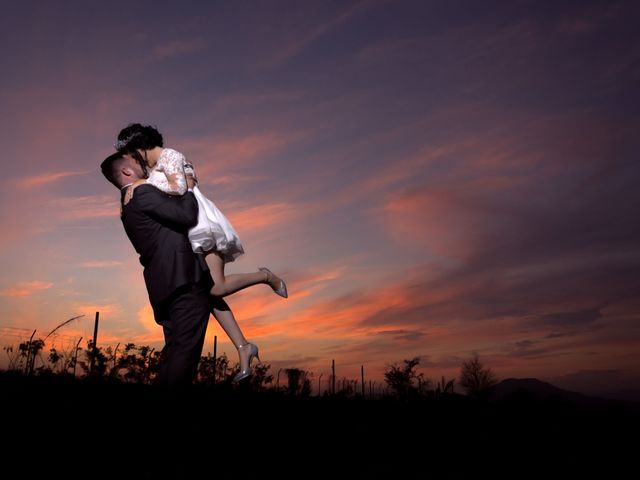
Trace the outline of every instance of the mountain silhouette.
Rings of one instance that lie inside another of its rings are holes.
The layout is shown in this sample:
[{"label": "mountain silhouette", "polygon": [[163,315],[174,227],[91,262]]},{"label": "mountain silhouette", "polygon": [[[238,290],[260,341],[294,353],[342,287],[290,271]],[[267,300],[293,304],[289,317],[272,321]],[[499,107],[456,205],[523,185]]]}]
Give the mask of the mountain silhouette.
[{"label": "mountain silhouette", "polygon": [[547,382],[542,381],[535,378],[526,378],[520,379],[514,378],[510,378],[501,381],[492,388],[489,398],[492,401],[518,400],[549,401],[559,401],[572,404],[580,408],[595,409],[609,408],[617,406],[621,406],[640,407],[640,402],[636,402],[591,396],[580,393],[559,388]]}]

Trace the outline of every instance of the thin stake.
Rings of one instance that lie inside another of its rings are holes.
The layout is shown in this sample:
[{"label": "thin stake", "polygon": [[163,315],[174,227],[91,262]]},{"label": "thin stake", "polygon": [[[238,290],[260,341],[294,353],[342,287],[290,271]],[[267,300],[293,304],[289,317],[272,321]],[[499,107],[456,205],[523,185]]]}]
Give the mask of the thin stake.
[{"label": "thin stake", "polygon": [[332,359],[332,394],[335,395],[335,385],[336,381],[335,364],[335,359]]},{"label": "thin stake", "polygon": [[93,373],[94,364],[96,353],[97,355],[97,338],[99,319],[99,312],[96,312],[95,317],[94,329],[93,338],[93,345],[92,349],[93,351],[91,357],[90,368],[90,372]]},{"label": "thin stake", "polygon": [[74,356],[73,373],[74,378],[76,373],[77,358],[78,348],[79,350],[79,345],[83,337],[81,336],[76,345]]},{"label": "thin stake", "polygon": [[214,370],[213,377],[213,381],[214,385],[216,383],[217,365],[217,337],[215,334],[214,337],[213,358],[213,364]]}]

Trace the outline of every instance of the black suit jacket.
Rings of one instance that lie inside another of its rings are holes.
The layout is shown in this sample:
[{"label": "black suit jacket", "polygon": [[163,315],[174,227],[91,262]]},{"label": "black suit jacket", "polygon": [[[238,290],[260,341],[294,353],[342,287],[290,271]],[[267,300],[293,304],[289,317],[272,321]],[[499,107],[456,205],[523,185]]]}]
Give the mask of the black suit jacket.
[{"label": "black suit jacket", "polygon": [[123,205],[121,218],[127,235],[140,257],[140,261],[144,268],[144,278],[151,304],[155,310],[180,287],[202,281],[213,283],[207,266],[202,255],[194,253],[187,235],[189,229],[197,223],[198,207],[194,193],[188,192],[182,196],[169,195],[149,184],[137,187],[132,198],[127,205]]}]

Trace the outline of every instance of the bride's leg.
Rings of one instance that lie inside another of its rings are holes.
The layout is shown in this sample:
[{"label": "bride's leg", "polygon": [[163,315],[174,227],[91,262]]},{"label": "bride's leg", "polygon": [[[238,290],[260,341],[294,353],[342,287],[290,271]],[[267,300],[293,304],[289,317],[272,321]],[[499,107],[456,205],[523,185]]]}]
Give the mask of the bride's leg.
[{"label": "bride's leg", "polygon": [[213,306],[212,313],[216,319],[233,343],[237,350],[239,361],[239,370],[234,378],[234,382],[241,380],[247,377],[251,374],[251,362],[254,356],[258,357],[258,347],[248,342],[244,336],[230,308],[223,298],[213,296],[212,301]]},{"label": "bride's leg", "polygon": [[205,257],[208,265],[214,282],[214,286],[211,290],[211,294],[217,297],[223,297],[231,294],[250,286],[263,283],[267,283],[268,275],[261,271],[250,273],[234,274],[225,276],[224,271],[225,262],[223,258],[214,252],[212,252]]},{"label": "bride's leg", "polygon": [[242,345],[246,345],[248,343],[241,330],[235,318],[233,313],[227,303],[220,297],[213,297],[213,306],[212,313],[220,325],[233,343],[236,348]]}]

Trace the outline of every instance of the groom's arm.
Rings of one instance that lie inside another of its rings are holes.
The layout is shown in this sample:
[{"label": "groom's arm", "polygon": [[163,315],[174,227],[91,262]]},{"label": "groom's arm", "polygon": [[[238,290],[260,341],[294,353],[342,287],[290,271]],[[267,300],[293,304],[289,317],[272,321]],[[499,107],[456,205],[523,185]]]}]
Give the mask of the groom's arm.
[{"label": "groom's arm", "polygon": [[189,191],[182,196],[171,196],[150,185],[141,185],[136,190],[132,202],[135,202],[143,212],[161,223],[169,223],[186,227],[192,227],[197,223],[198,215],[198,207],[197,202],[193,193]]}]

